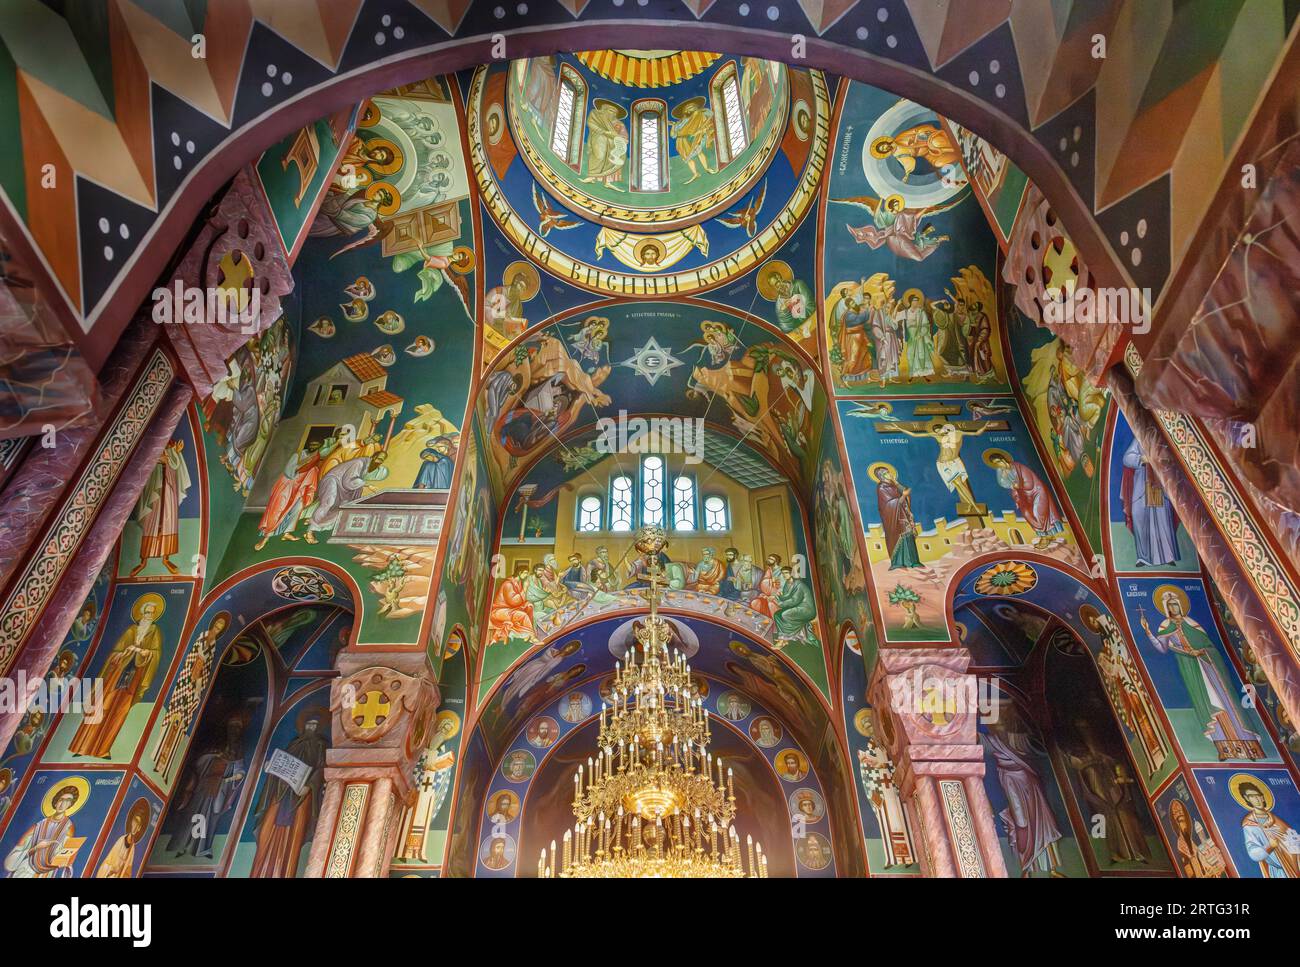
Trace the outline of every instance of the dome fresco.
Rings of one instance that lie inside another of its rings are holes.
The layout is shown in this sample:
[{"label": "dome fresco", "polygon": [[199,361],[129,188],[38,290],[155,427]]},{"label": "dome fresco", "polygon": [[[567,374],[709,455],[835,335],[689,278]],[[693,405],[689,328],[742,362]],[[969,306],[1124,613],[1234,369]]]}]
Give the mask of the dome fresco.
[{"label": "dome fresco", "polygon": [[[131,63],[157,84],[149,113],[163,152],[142,150],[125,124],[95,166],[74,165],[76,191],[50,190],[79,213],[82,272],[84,308],[149,316],[149,305],[116,306],[168,245],[165,304],[179,307],[189,293],[259,294],[249,326],[141,325],[103,370],[104,423],[71,436],[76,453],[0,447],[0,487],[13,484],[18,559],[0,563],[0,677],[106,680],[105,716],[32,706],[0,723],[0,876],[532,878],[575,817],[573,770],[603,768],[607,719],[656,710],[645,694],[699,698],[690,729],[654,727],[661,742],[707,729],[734,776],[737,832],[760,839],[774,877],[1300,877],[1299,853],[1259,850],[1300,825],[1300,709],[1290,673],[1290,533],[1232,475],[1240,447],[1219,445],[1220,426],[1142,397],[1187,347],[1107,326],[1064,326],[1055,310],[1081,292],[1133,281],[1194,307],[1208,346],[1245,303],[1218,312],[1182,249],[1208,251],[1222,213],[1170,201],[1188,191],[1189,160],[1157,164],[1164,142],[1204,161],[1203,181],[1218,183],[1216,150],[1177,144],[1214,112],[1180,118],[1167,96],[1209,65],[1186,44],[1153,45],[1152,81],[1116,96],[1131,50],[1096,66],[1106,83],[1066,99],[1020,53],[1032,39],[1063,89],[1081,82],[1020,5],[991,25],[955,4],[927,13],[901,0],[822,13],[803,57],[775,30],[818,4],[712,5],[664,46],[659,5],[562,3],[541,31],[512,30],[541,5],[466,6],[463,29],[423,0],[329,4],[294,22],[268,23],[256,7],[238,86],[175,92],[161,82],[164,47],[141,46]],[[1276,281],[1291,241],[1282,228],[1246,243],[1253,277]],[[94,133],[136,104],[116,53],[93,75],[119,95]],[[459,36],[500,19],[508,47],[463,57]],[[581,30],[605,7],[647,18],[643,34]],[[617,688],[656,667],[651,640],[665,645],[673,681],[648,692]],[[118,3],[108,33],[115,47],[158,12]],[[70,482],[29,514],[33,479],[61,460]],[[1260,168],[1258,225],[1295,192]],[[167,179],[202,201],[194,225],[176,226]],[[1240,279],[1231,260],[1204,258],[1225,300]],[[30,254],[4,224],[0,261],[15,267]],[[70,109],[45,132],[71,160]],[[289,36],[319,15],[331,19],[306,51]],[[32,224],[67,225],[31,192]],[[1244,159],[1268,113],[1233,134]],[[24,133],[48,110],[23,94]],[[270,147],[224,171],[253,141]],[[712,29],[741,16],[749,33]]]}]

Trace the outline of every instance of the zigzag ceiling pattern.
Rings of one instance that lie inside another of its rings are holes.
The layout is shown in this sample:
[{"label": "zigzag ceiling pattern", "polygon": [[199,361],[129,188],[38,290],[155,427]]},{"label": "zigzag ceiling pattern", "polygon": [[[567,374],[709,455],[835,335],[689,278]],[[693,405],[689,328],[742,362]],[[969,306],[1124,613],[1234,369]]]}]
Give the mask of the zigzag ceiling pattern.
[{"label": "zigzag ceiling pattern", "polygon": [[[1296,11],[1284,1],[1063,0],[1051,3],[935,3],[930,0],[753,0],[737,4],[700,0],[536,0],[516,4],[495,0],[228,0],[108,0],[102,5],[14,0],[0,8],[0,111],[20,138],[10,139],[0,160],[0,183],[7,209],[56,283],[74,333],[93,332],[93,345],[111,344],[132,311],[108,300],[196,168],[223,145],[270,112],[343,75],[426,49],[526,28],[657,20],[739,27],[786,37],[811,34],[934,77],[982,102],[1044,145],[1090,208],[1132,282],[1158,293],[1220,179],[1227,154],[1285,45]],[[195,35],[202,34],[206,48],[196,57]]]}]

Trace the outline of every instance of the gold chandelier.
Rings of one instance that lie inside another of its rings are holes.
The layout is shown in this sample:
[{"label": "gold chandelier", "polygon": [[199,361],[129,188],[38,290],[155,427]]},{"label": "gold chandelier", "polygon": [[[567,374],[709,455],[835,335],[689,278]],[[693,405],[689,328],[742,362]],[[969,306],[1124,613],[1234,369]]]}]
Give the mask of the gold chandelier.
[{"label": "gold chandelier", "polygon": [[669,647],[673,631],[657,611],[661,570],[657,559],[668,540],[661,527],[642,527],[633,545],[643,556],[650,581],[648,617],[633,630],[645,653],[639,664],[635,647],[616,665],[610,705],[602,703],[597,751],[575,772],[573,809],[577,822],[563,834],[562,854],[553,839],[549,850],[541,849],[538,877],[585,878],[720,878],[767,877],[767,862],[760,845],[746,835],[744,849],[733,824],[736,807],[733,772],[707,750],[711,736],[710,715],[692,681],[685,653]]}]

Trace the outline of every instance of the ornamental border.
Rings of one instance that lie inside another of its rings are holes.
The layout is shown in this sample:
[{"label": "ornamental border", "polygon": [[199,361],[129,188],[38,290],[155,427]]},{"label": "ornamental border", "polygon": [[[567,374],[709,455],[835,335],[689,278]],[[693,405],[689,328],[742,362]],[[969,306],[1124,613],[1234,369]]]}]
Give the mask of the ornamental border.
[{"label": "ornamental border", "polygon": [[486,71],[480,70],[474,76],[467,103],[467,135],[470,152],[470,163],[481,200],[497,227],[527,258],[556,277],[584,290],[616,296],[649,298],[706,291],[736,279],[768,259],[787,240],[819,195],[821,179],[827,157],[830,133],[830,101],[823,72],[810,69],[814,92],[816,122],[809,156],[789,201],[759,234],[726,255],[695,268],[675,273],[635,275],[588,265],[544,240],[515,212],[491,174],[481,129],[482,112],[477,109],[483,94]]},{"label": "ornamental border", "polygon": [[[1158,409],[1153,412],[1215,520],[1216,524],[1287,643],[1294,658],[1300,659],[1300,595],[1269,542],[1261,537],[1261,526],[1228,479],[1225,470],[1210,449],[1201,431],[1192,420],[1183,415]],[[1135,378],[1140,372],[1144,362],[1131,342],[1125,347],[1125,364]]]},{"label": "ornamental border", "polygon": [[0,674],[8,671],[25,639],[35,625],[110,494],[116,482],[170,388],[175,376],[172,364],[163,352],[157,349],[110,428],[100,437],[95,453],[45,532],[39,551],[33,555],[5,601],[0,618]]}]

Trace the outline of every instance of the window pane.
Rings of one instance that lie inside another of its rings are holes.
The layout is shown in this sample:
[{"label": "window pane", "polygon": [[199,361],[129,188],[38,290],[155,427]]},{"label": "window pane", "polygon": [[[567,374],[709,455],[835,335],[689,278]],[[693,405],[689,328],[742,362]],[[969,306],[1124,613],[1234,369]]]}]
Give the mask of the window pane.
[{"label": "window pane", "polygon": [[674,508],[673,513],[675,530],[684,531],[691,531],[695,529],[695,488],[693,478],[680,476],[675,479],[673,489]]},{"label": "window pane", "polygon": [[649,456],[643,461],[642,486],[642,525],[664,526],[664,467],[662,459],[656,456]]},{"label": "window pane", "polygon": [[729,528],[726,499],[719,496],[710,496],[704,501],[705,519],[705,526],[708,531],[725,531]]},{"label": "window pane", "polygon": [[747,140],[742,115],[737,78],[733,73],[726,81],[723,88],[723,94],[726,119],[726,124],[731,157],[735,158],[747,147]]},{"label": "window pane", "polygon": [[601,502],[598,496],[587,496],[580,501],[579,509],[578,530],[584,532],[593,532],[600,530],[601,516]]},{"label": "window pane", "polygon": [[631,531],[633,524],[633,506],[632,499],[633,483],[631,478],[625,475],[614,478],[611,483],[610,530],[615,531]]},{"label": "window pane", "polygon": [[573,84],[566,79],[562,82],[557,113],[553,133],[551,147],[553,152],[560,157],[569,160],[569,149],[576,97],[576,92]]},{"label": "window pane", "polygon": [[639,188],[645,191],[657,191],[661,189],[660,170],[660,115],[655,112],[645,112],[640,118],[639,159],[640,169]]}]

